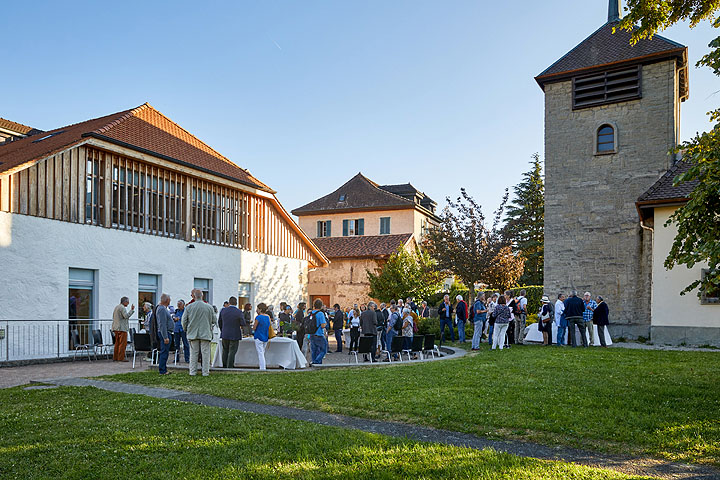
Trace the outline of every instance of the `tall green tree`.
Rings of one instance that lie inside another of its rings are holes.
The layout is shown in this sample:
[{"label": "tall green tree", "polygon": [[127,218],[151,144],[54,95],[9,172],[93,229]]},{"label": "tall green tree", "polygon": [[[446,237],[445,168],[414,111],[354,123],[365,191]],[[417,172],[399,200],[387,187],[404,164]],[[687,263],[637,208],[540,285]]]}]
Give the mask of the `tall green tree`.
[{"label": "tall green tree", "polygon": [[491,226],[486,225],[486,219],[479,204],[461,187],[461,195],[454,201],[447,197],[447,205],[440,216],[441,221],[439,226],[430,230],[426,236],[424,247],[437,262],[439,267],[455,275],[470,289],[471,297],[474,293],[474,282],[480,282],[497,289],[505,289],[514,285],[522,274],[524,259],[512,251],[509,244],[502,231],[501,221],[508,198],[507,189],[499,208],[495,211]]},{"label": "tall green tree", "polygon": [[522,181],[514,187],[514,194],[512,202],[508,205],[504,230],[505,235],[515,250],[523,256],[525,260],[523,275],[519,278],[519,283],[523,285],[543,285],[544,249],[544,180],[542,170],[542,164],[539,154],[535,153],[532,157],[530,170],[524,173]]},{"label": "tall green tree", "polygon": [[409,251],[401,245],[397,251],[393,253],[385,264],[379,267],[373,272],[367,270],[368,277],[371,289],[369,293],[370,296],[384,302],[388,302],[393,299],[412,297],[418,299],[426,299],[440,290],[443,284],[444,276],[438,268],[436,263],[427,252],[419,251]]},{"label": "tall green tree", "polygon": [[[688,202],[673,213],[666,225],[675,224],[678,232],[664,264],[668,270],[679,264],[691,267],[698,263],[706,262],[709,267],[709,274],[685,287],[681,294],[687,293],[699,287],[698,296],[704,291],[720,291],[720,109],[709,112],[710,120],[713,125],[710,131],[697,135],[692,139],[681,144],[676,151],[683,151],[683,161],[690,162],[692,166],[689,170],[675,179],[675,183],[694,181],[698,182]],[[649,0],[628,0],[628,13],[617,27],[632,32],[632,43],[649,37],[680,21],[689,21],[691,28],[704,20],[711,20],[714,28],[720,27],[720,20],[717,16],[720,5],[720,0],[668,0],[660,2]],[[710,51],[697,62],[696,67],[708,67],[720,77],[720,35],[708,44]]]}]

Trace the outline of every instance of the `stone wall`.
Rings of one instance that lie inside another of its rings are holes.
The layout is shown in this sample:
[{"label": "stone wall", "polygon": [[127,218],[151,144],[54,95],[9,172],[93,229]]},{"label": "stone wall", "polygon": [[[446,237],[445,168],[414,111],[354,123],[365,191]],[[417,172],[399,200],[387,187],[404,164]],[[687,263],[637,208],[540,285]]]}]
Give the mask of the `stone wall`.
[{"label": "stone wall", "polygon": [[[651,285],[651,239],[649,233],[641,228],[635,205],[636,199],[653,184],[670,165],[668,150],[675,145],[679,108],[677,104],[675,61],[667,61],[643,66],[641,99],[572,111],[572,81],[548,84],[545,88],[545,154],[546,192],[545,221],[545,292],[551,296],[574,289],[604,295],[610,308],[612,335],[630,337],[649,336]],[[593,155],[596,131],[604,122],[616,126],[618,149],[615,154]]]},{"label": "stone wall", "polygon": [[328,267],[313,269],[308,273],[308,293],[310,297],[317,295],[330,295],[330,305],[337,303],[344,308],[357,303],[365,303],[372,299],[368,295],[370,288],[366,270],[374,271],[379,265],[379,261],[372,259],[332,259]]}]

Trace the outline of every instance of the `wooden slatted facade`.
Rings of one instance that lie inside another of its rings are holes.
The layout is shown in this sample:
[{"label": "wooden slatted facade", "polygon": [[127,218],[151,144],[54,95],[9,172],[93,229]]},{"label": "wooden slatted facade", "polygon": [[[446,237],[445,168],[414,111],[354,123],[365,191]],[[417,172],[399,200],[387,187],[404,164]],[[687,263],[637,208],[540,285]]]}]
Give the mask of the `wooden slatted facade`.
[{"label": "wooden slatted facade", "polygon": [[327,263],[308,247],[306,242],[279,210],[275,200],[212,180],[206,175],[193,175],[90,146],[81,145],[49,157],[19,171],[9,174],[0,174],[0,211],[41,217],[75,223],[83,223],[97,226],[229,247],[278,256],[302,259],[315,266]]}]

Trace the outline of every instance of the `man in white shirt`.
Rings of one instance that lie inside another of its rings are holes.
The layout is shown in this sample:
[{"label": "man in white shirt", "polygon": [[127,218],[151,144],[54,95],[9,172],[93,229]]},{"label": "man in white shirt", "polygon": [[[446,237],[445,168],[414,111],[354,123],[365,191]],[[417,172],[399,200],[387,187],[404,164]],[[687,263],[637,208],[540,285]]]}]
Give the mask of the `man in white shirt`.
[{"label": "man in white shirt", "polygon": [[561,293],[558,295],[558,299],[555,304],[555,323],[557,327],[557,346],[566,346],[565,337],[567,326],[567,322],[564,317],[565,303],[564,305],[565,295]]}]

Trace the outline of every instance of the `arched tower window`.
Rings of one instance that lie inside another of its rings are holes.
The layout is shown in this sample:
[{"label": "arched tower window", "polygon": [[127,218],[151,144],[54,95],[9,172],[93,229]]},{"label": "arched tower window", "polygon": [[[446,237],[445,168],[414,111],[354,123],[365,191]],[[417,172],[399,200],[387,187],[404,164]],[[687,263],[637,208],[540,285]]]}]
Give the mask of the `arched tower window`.
[{"label": "arched tower window", "polygon": [[609,124],[603,124],[598,128],[596,136],[595,154],[612,153],[616,152],[616,130],[614,126]]}]

